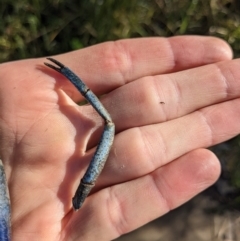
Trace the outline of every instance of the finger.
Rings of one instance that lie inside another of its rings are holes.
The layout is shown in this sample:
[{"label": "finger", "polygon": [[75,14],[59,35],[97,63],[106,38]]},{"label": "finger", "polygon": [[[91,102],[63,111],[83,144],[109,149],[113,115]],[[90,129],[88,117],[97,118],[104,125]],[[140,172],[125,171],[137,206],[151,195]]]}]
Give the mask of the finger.
[{"label": "finger", "polygon": [[[220,173],[220,166],[216,157],[209,150],[196,150],[185,155],[163,167],[156,170],[150,174],[132,181],[128,182],[104,189],[90,196],[86,202],[84,208],[77,215],[73,216],[69,226],[71,226],[71,236],[75,240],[79,239],[84,240],[111,240],[123,234],[131,231],[179,206],[187,201],[197,194],[211,185],[216,181]],[[92,230],[87,232],[84,230]]]},{"label": "finger", "polygon": [[133,128],[117,134],[110,155],[103,171],[97,182],[97,189],[137,178],[153,171],[190,151],[198,148],[211,146],[227,140],[237,135],[240,131],[239,118],[240,120],[240,99],[237,99],[207,107],[183,117],[164,123],[137,128]]},{"label": "finger", "polygon": [[110,112],[116,127],[117,132],[133,127],[159,123],[183,116],[194,111],[204,107],[231,99],[240,97],[240,73],[239,69],[240,63],[240,59],[227,61],[188,70],[165,75],[159,75],[152,77],[146,77],[123,86],[105,96],[102,100],[103,104]]},{"label": "finger", "polygon": [[[116,133],[137,126],[141,126],[159,123],[178,118],[201,108],[235,98],[239,98],[240,94],[240,74],[239,70],[240,60],[238,59],[214,64],[166,75],[160,75],[152,77],[146,77],[128,84],[119,88],[105,96],[102,100],[103,104],[109,111],[116,126]],[[94,132],[88,145],[89,148],[95,146],[100,137],[101,132],[99,128],[99,131]],[[95,113],[90,106],[85,106],[85,111]],[[94,119],[101,123],[101,118],[93,114]]]},{"label": "finger", "polygon": [[[230,48],[226,43],[219,39],[210,37],[185,36],[183,37],[161,38],[145,38],[126,40],[121,40],[114,42],[109,42],[97,45],[77,51],[57,56],[55,58],[67,66],[86,82],[92,91],[99,95],[104,94],[118,87],[141,77],[172,72],[207,64],[232,58],[232,52]],[[82,99],[76,90],[68,85],[63,84],[62,89],[68,92],[72,91],[71,95],[76,101]]]}]

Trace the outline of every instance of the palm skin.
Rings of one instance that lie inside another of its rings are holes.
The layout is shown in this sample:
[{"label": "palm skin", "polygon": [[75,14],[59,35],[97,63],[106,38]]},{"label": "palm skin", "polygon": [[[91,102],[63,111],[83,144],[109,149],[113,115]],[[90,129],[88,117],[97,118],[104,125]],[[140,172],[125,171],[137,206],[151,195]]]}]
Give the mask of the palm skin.
[{"label": "palm skin", "polygon": [[212,153],[204,148],[228,139],[238,134],[240,130],[238,123],[240,112],[238,91],[240,84],[237,80],[240,75],[238,70],[239,60],[231,61],[232,53],[227,44],[215,38],[187,37],[136,39],[111,42],[54,57],[79,75],[97,95],[105,95],[100,99],[110,113],[116,125],[116,137],[107,163],[91,194],[78,212],[73,212],[71,200],[93,154],[101,134],[103,122],[90,105],[79,106],[75,103],[83,100],[79,93],[64,77],[43,65],[44,59],[33,59],[2,64],[0,68],[0,103],[1,157],[3,161],[9,185],[12,213],[12,240],[66,240],[70,241],[81,240],[111,240],[152,220],[179,206],[215,182],[220,172],[218,160]]}]

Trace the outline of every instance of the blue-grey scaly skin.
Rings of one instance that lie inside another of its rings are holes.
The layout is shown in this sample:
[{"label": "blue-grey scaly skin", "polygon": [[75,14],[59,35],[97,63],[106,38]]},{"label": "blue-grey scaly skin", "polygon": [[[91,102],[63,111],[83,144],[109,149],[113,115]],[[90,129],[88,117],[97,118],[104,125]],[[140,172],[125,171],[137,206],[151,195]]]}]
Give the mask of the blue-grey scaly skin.
[{"label": "blue-grey scaly skin", "polygon": [[52,58],[47,58],[53,62],[60,67],[59,68],[47,63],[45,65],[59,72],[69,79],[70,81],[93,107],[104,120],[105,124],[104,130],[100,140],[99,144],[95,153],[85,174],[82,179],[74,196],[72,201],[74,210],[78,210],[81,207],[85,199],[88,195],[95,184],[96,181],[102,170],[109,155],[110,150],[113,143],[115,131],[115,126],[111,119],[110,115],[99,100],[97,96],[91,91],[83,81],[68,68],[58,61]]},{"label": "blue-grey scaly skin", "polygon": [[82,182],[87,183],[94,183],[94,182],[98,177],[104,166],[109,154],[114,139],[115,127],[113,124],[109,124],[104,127],[104,129],[99,144],[87,170],[82,179]]},{"label": "blue-grey scaly skin", "polygon": [[10,204],[8,190],[6,180],[6,178],[3,165],[1,159],[0,161],[0,240],[3,241],[10,241]]},{"label": "blue-grey scaly skin", "polygon": [[68,78],[71,82],[79,91],[87,100],[93,107],[98,113],[105,121],[112,122],[110,115],[99,100],[97,96],[91,91],[85,83],[68,68],[66,67],[65,67],[60,70],[60,71],[64,76]]},{"label": "blue-grey scaly skin", "polygon": [[100,174],[105,164],[109,154],[114,139],[115,127],[113,123],[106,124],[103,133],[96,151],[94,155],[86,172],[83,177],[72,201],[73,201],[73,206],[75,210],[78,210],[82,205],[85,199],[88,195],[95,184],[95,182]]}]

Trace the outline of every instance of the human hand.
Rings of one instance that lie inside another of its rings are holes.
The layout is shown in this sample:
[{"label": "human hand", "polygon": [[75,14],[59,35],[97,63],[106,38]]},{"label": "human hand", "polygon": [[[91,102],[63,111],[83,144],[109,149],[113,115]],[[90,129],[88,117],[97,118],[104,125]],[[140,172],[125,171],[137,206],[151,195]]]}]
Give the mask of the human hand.
[{"label": "human hand", "polygon": [[79,75],[97,95],[104,95],[101,99],[103,104],[110,113],[116,126],[116,134],[114,143],[106,165],[96,184],[95,188],[78,212],[73,212],[71,199],[98,143],[101,134],[103,122],[90,105],[77,106],[75,103],[83,100],[79,93],[64,77],[43,65],[46,60],[42,58],[7,63],[0,65],[0,106],[1,154],[6,172],[10,191],[12,214],[12,240],[111,240],[144,224],[160,216],[184,203],[216,181],[220,172],[220,167],[216,156],[204,148],[226,140],[238,134],[240,130],[239,119],[240,115],[239,100],[240,79],[239,60],[231,61],[232,53],[228,46],[220,40],[206,37],[186,37],[136,39],[105,43],[54,57]]}]

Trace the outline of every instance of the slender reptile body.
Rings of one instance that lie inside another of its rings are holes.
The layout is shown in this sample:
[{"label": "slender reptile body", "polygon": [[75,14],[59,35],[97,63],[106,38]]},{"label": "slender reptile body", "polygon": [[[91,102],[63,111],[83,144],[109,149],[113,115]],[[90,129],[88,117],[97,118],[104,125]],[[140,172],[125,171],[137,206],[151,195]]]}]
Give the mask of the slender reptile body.
[{"label": "slender reptile body", "polygon": [[109,114],[97,97],[87,86],[83,81],[68,68],[58,61],[52,58],[46,58],[56,64],[59,67],[56,67],[46,62],[45,65],[55,70],[65,76],[79,91],[82,95],[93,107],[97,112],[103,119],[105,123],[104,130],[101,137],[99,144],[95,153],[86,172],[83,177],[77,189],[72,201],[74,210],[78,210],[80,208],[93,187],[104,166],[109,154],[114,138],[115,130],[115,126]]},{"label": "slender reptile body", "polygon": [[6,178],[3,165],[1,159],[0,161],[0,240],[3,241],[10,241],[10,204],[8,190],[6,180]]}]

